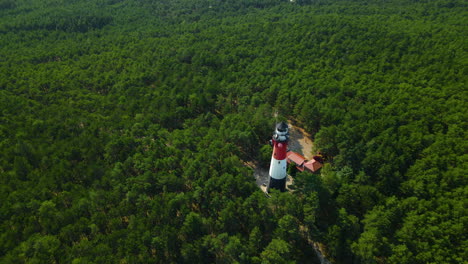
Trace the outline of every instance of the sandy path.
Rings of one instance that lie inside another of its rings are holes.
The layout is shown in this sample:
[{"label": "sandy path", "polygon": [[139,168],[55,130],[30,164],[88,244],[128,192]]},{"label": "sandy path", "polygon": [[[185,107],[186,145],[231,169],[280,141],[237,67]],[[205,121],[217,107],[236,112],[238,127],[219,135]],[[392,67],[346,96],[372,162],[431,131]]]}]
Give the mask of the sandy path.
[{"label": "sandy path", "polygon": [[311,139],[311,135],[308,133],[302,128],[292,125],[292,123],[289,119],[288,121],[290,137],[289,143],[288,145],[290,150],[297,152],[303,155],[306,159],[310,160],[311,159],[313,155],[312,151],[313,145],[313,143]]}]

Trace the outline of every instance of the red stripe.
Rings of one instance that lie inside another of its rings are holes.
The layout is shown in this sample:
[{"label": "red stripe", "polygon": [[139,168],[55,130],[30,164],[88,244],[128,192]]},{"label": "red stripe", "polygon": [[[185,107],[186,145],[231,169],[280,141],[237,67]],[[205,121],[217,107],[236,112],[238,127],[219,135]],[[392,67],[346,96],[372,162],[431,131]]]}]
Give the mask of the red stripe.
[{"label": "red stripe", "polygon": [[273,140],[274,147],[272,156],[277,160],[282,160],[286,159],[287,147],[287,142],[278,142]]}]

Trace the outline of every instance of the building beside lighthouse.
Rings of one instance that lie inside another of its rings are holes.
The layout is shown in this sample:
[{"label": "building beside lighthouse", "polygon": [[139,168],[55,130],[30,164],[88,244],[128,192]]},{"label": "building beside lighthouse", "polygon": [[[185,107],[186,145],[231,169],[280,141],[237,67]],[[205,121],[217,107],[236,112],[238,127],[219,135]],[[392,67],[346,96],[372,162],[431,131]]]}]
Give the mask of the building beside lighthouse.
[{"label": "building beside lighthouse", "polygon": [[269,176],[269,181],[267,191],[272,188],[284,192],[286,188],[287,172],[287,154],[288,150],[289,130],[287,123],[281,122],[276,125],[276,128],[272,138],[271,143],[273,147],[273,151],[270,165]]},{"label": "building beside lighthouse", "polygon": [[305,157],[298,153],[292,151],[288,151],[287,154],[287,163],[289,164],[293,164],[296,166],[297,170],[301,172],[306,171],[313,173],[317,173],[323,166],[324,161],[323,157],[319,154],[320,155],[315,155],[311,160],[307,160]]}]

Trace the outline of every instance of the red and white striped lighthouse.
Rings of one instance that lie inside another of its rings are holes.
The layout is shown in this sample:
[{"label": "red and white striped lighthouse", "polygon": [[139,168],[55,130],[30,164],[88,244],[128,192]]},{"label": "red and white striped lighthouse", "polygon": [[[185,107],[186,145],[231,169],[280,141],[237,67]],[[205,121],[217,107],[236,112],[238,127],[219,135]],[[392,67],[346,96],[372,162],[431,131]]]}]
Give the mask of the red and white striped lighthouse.
[{"label": "red and white striped lighthouse", "polygon": [[273,153],[272,155],[269,173],[269,182],[267,190],[268,192],[270,188],[273,188],[284,192],[286,187],[287,171],[287,155],[289,134],[288,130],[288,126],[286,122],[281,122],[276,125],[276,129],[271,141],[273,148]]}]

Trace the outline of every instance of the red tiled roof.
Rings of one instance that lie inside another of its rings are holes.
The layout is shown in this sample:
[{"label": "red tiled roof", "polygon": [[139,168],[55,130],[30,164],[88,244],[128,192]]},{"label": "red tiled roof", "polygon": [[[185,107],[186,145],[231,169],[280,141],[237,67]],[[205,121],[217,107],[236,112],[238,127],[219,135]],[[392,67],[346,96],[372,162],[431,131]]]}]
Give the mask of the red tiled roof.
[{"label": "red tiled roof", "polygon": [[313,159],[309,161],[304,164],[304,167],[313,172],[315,172],[320,169],[323,165],[323,164],[314,159]]},{"label": "red tiled roof", "polygon": [[301,155],[295,152],[291,151],[287,152],[287,159],[288,163],[294,162],[297,166],[302,166],[305,161],[305,158]]}]

